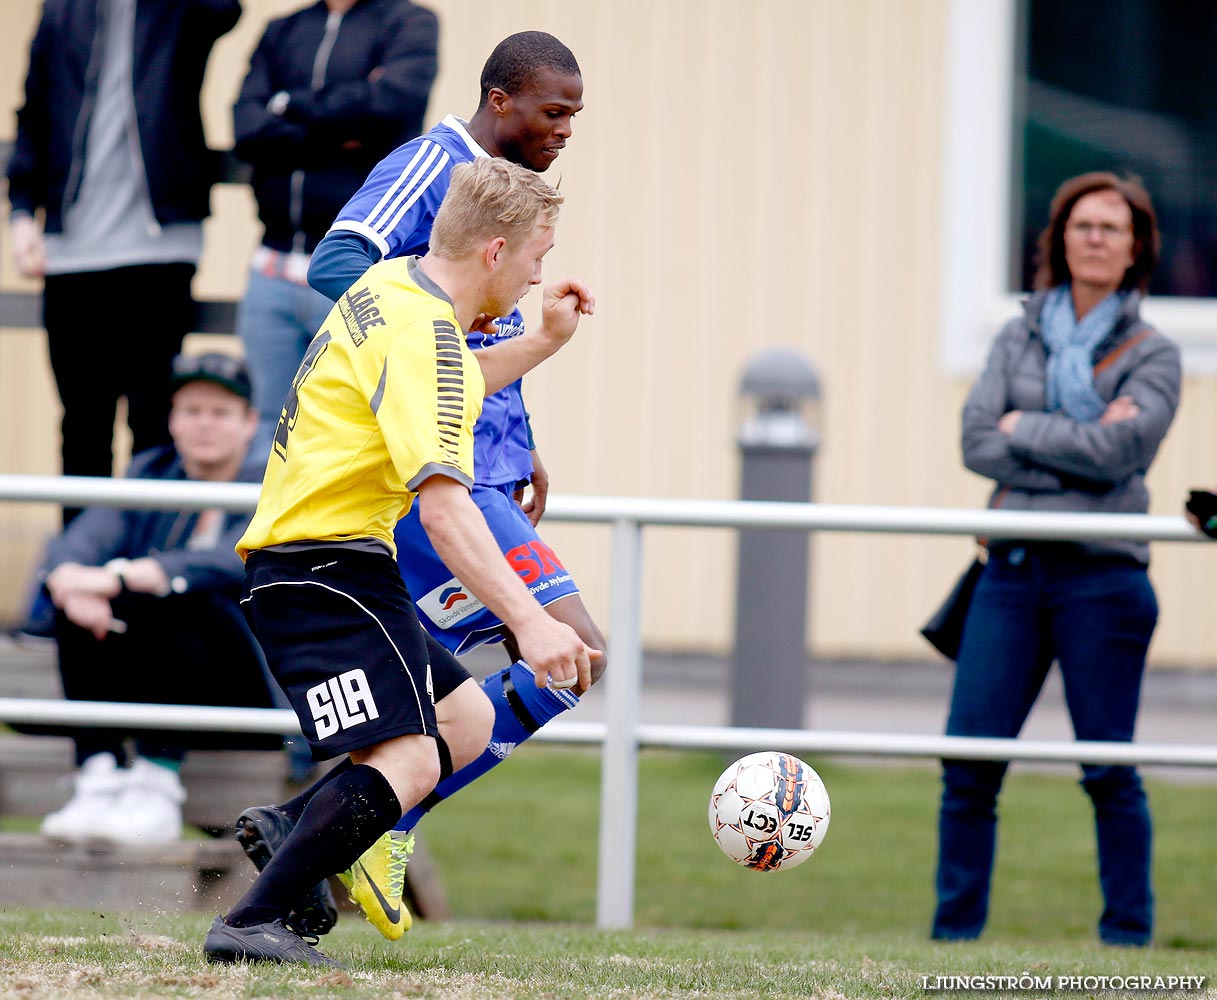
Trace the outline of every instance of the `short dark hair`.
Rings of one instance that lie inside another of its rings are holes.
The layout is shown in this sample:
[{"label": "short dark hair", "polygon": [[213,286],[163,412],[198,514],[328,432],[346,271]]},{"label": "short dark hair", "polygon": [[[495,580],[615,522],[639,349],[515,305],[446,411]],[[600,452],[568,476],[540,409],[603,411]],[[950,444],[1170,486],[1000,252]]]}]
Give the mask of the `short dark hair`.
[{"label": "short dark hair", "polygon": [[481,72],[479,109],[487,103],[490,90],[499,89],[510,95],[516,94],[533,80],[538,70],[551,69],[565,75],[581,76],[580,68],[571,50],[554,36],[542,31],[523,31],[511,35],[501,41],[490,54]]},{"label": "short dark hair", "polygon": [[1160,249],[1160,235],[1151,198],[1138,177],[1122,178],[1111,172],[1091,172],[1070,178],[1061,184],[1054,196],[1050,208],[1048,225],[1038,237],[1037,268],[1033,284],[1036,289],[1047,289],[1068,283],[1071,277],[1066,261],[1064,242],[1065,227],[1076,203],[1087,194],[1103,191],[1114,191],[1124,198],[1132,213],[1134,244],[1134,260],[1125,273],[1120,288],[1126,290],[1135,288],[1144,293],[1158,261]]}]

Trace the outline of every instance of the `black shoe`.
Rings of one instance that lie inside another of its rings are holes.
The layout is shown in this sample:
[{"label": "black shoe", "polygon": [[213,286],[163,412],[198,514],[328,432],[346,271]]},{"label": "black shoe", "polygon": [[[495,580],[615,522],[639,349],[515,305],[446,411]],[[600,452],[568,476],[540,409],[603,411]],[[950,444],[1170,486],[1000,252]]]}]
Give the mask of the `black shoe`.
[{"label": "black shoe", "polygon": [[291,929],[281,919],[246,927],[232,927],[226,924],[221,916],[217,916],[211,925],[204,944],[204,952],[208,961],[217,963],[256,962],[296,963],[342,969],[346,968],[341,963],[319,951]]},{"label": "black shoe", "polygon": [[[287,838],[295,825],[296,821],[274,806],[259,806],[247,809],[238,818],[235,825],[235,839],[260,873],[274,854]],[[322,881],[312,888],[297,905],[285,922],[297,935],[318,936],[328,933],[337,924],[338,914],[335,898],[327,881]]]}]

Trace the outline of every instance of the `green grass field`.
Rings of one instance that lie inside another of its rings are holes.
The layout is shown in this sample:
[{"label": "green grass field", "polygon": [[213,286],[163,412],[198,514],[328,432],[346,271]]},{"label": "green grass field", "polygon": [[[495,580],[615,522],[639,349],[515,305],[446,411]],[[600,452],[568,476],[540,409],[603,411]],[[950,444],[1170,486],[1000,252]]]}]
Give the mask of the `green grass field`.
[{"label": "green grass field", "polygon": [[[642,755],[635,918],[639,925],[920,936],[927,932],[931,913],[938,775],[936,766],[843,765],[825,759],[813,762],[830,791],[833,818],[824,844],[812,859],[790,872],[758,874],[729,862],[710,838],[706,816],[708,792],[727,760],[718,754],[649,752]],[[493,775],[436,810],[421,829],[440,863],[455,914],[467,918],[593,922],[595,907],[599,756],[593,751],[530,747]],[[1028,942],[1091,941],[1100,908],[1090,803],[1072,776],[1028,772],[1014,767],[1000,801],[999,858],[989,932],[993,937]],[[1155,820],[1159,945],[1171,948],[1217,948],[1217,834],[1217,785],[1165,784],[1146,776]]]},{"label": "green grass field", "polygon": [[[350,966],[348,972],[207,966],[199,949],[209,916],[132,911],[116,914],[0,910],[0,996],[42,997],[378,997],[661,998],[926,997],[922,976],[1031,976],[1055,984],[1058,976],[1205,976],[1206,988],[1187,996],[1217,996],[1217,845],[1214,840],[1217,786],[1148,781],[1156,825],[1157,946],[1147,950],[1103,949],[1093,938],[1099,907],[1089,803],[1072,777],[1015,771],[1003,796],[1000,856],[989,931],[978,944],[939,945],[928,941],[938,775],[932,766],[847,765],[815,759],[832,797],[834,819],[818,855],[794,871],[761,875],[739,868],[718,852],[705,819],[707,793],[726,760],[715,754],[647,752],[643,754],[635,931],[602,933],[594,929],[599,760],[595,751],[530,747],[495,774],[436,811],[421,830],[440,867],[456,919],[440,924],[418,924],[401,943],[388,944],[355,915],[346,915],[323,947]],[[1121,994],[1082,989],[1069,997]],[[1047,997],[1056,986],[1017,994]]]}]

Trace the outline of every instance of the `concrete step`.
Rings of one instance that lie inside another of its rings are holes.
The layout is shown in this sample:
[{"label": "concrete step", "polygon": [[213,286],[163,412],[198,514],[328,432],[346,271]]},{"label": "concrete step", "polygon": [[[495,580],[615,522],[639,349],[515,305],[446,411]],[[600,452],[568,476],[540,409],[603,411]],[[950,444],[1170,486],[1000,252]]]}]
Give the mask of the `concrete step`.
[{"label": "concrete step", "polygon": [[7,636],[0,633],[0,697],[61,698],[61,687],[56,664],[54,644],[43,640],[36,645],[24,645]]},{"label": "concrete step", "polygon": [[129,911],[147,909],[225,912],[244,894],[254,870],[233,839],[179,841],[159,847],[116,845],[99,841],[69,845],[34,834],[0,833],[0,894],[8,905]]},{"label": "concrete step", "polygon": [[[208,831],[228,831],[241,810],[251,805],[278,802],[287,797],[288,761],[285,753],[277,751],[194,751],[188,753],[180,774],[188,796],[183,808],[184,821]],[[72,742],[64,737],[34,736],[0,735],[0,814],[40,817],[59,808],[71,797],[73,765]],[[0,636],[0,697],[56,699],[61,697],[53,645],[26,647]]]},{"label": "concrete step", "polygon": [[[235,819],[247,806],[283,802],[296,792],[288,785],[289,765],[286,753],[274,751],[192,751],[188,752],[180,774],[188,795],[183,807],[184,822],[218,835],[216,840],[186,840],[154,849],[96,842],[79,845],[63,844],[38,835],[0,833],[0,898],[15,905],[53,905],[130,910],[146,906],[227,912],[253,880],[254,870],[231,835]],[[70,739],[5,733],[0,723],[0,815],[39,818],[61,807],[72,794],[73,750]],[[52,647],[25,648],[0,635],[0,697],[57,698],[61,696]],[[407,868],[407,902],[413,912],[425,919],[444,920],[451,915],[440,875],[422,837],[416,834],[416,849]],[[360,919],[340,881],[331,881],[339,905]]]},{"label": "concrete step", "polygon": [[[281,802],[287,797],[287,756],[281,752],[247,751],[191,751],[187,756],[180,775],[188,796],[183,806],[184,821],[207,831],[229,831],[240,812],[250,805]],[[74,768],[72,744],[67,738],[11,735],[0,736],[0,815],[40,817],[58,809],[71,797]]]},{"label": "concrete step", "polygon": [[[232,837],[203,840],[183,840],[159,846],[117,844],[101,840],[70,844],[36,834],[0,833],[0,897],[6,905],[42,908],[57,906],[91,910],[136,911],[147,908],[165,911],[187,910],[225,913],[237,903],[255,878],[255,870]],[[416,917],[432,920],[448,919],[450,911],[439,874],[422,837],[417,834],[415,850],[407,869],[406,902]],[[351,919],[361,919],[344,886],[335,878],[330,882],[340,909]]]}]

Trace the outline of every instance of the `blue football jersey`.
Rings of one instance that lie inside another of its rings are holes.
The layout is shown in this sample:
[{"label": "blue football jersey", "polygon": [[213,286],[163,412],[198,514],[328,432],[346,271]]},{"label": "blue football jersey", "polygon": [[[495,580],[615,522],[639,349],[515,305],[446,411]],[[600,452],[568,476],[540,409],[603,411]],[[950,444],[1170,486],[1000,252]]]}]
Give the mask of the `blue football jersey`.
[{"label": "blue football jersey", "polygon": [[[382,159],[337,216],[330,231],[349,231],[362,236],[377,246],[384,258],[426,254],[436,213],[448,189],[453,167],[487,154],[469,134],[463,121],[450,114],[425,134],[407,142]],[[532,473],[528,424],[521,393],[520,380],[487,397],[474,430],[474,466],[477,483],[496,487],[527,479]],[[524,332],[523,316],[517,307],[510,316],[497,320],[497,335],[470,333],[467,344],[474,350]]]}]

